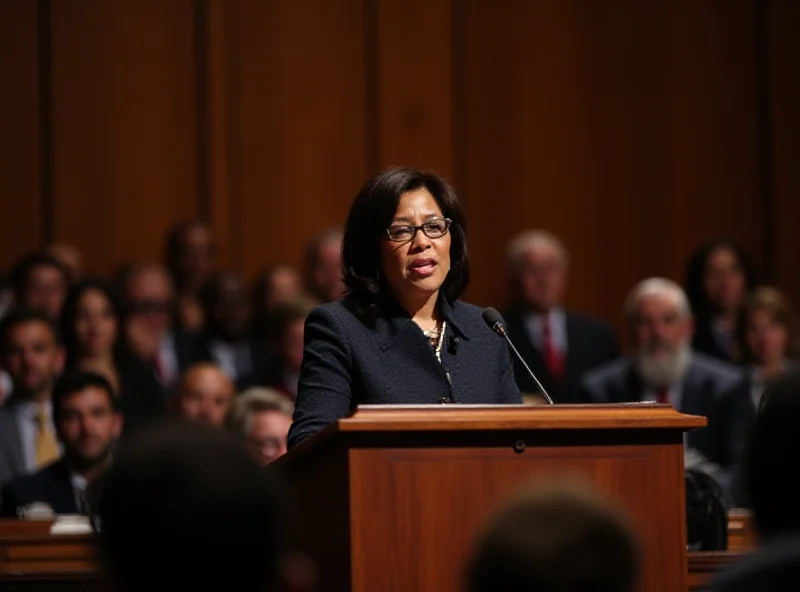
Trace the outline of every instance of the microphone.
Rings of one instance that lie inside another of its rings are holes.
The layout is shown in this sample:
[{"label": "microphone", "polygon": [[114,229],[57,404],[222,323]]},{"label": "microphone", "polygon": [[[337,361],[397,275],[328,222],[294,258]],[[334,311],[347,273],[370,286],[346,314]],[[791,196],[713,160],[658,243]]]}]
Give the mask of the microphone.
[{"label": "microphone", "polygon": [[484,309],[482,315],[484,320],[491,330],[505,339],[506,342],[517,358],[522,364],[527,372],[532,377],[548,404],[553,405],[553,401],[539,380],[531,370],[514,345],[508,336],[503,318],[496,309],[490,307]]}]

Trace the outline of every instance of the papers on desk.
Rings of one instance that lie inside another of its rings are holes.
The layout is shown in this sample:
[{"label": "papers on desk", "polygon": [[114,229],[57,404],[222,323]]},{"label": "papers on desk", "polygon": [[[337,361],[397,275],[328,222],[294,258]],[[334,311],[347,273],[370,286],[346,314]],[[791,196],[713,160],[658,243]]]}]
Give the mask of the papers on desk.
[{"label": "papers on desk", "polygon": [[50,535],[70,535],[91,534],[93,530],[88,516],[76,515],[58,515],[51,526]]}]

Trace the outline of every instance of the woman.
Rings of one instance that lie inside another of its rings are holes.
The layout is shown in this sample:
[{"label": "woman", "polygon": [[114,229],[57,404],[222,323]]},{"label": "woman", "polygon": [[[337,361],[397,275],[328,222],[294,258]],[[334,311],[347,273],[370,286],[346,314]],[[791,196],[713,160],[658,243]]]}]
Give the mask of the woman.
[{"label": "woman", "polygon": [[786,375],[795,374],[800,370],[800,364],[793,358],[797,351],[797,335],[795,315],[788,301],[780,291],[771,287],[762,287],[756,289],[745,301],[738,320],[736,332],[739,348],[742,353],[742,360],[746,367],[745,378],[738,387],[728,398],[732,443],[736,470],[734,498],[738,505],[748,505],[749,501],[740,482],[741,463],[748,438],[762,405],[762,398],[767,387]]},{"label": "woman", "polygon": [[521,403],[520,393],[514,381],[511,359],[506,344],[483,323],[480,309],[457,300],[468,282],[468,263],[465,225],[459,201],[451,188],[437,176],[409,169],[391,169],[368,181],[355,198],[348,217],[343,244],[343,269],[347,293],[343,300],[318,307],[309,315],[305,329],[305,348],[295,413],[289,441],[290,448],[343,416],[359,404],[514,403]]},{"label": "woman", "polygon": [[761,403],[761,399],[765,386],[788,372],[798,370],[798,363],[792,358],[796,353],[797,338],[794,313],[785,296],[777,289],[770,287],[762,287],[755,290],[746,301],[738,322],[737,331],[739,346],[743,356],[743,362],[748,365],[748,387],[753,410],[759,410]]},{"label": "woman", "polygon": [[695,319],[696,327],[692,345],[695,350],[729,362],[739,362],[741,357],[736,347],[735,336],[736,322],[744,301],[756,282],[754,269],[744,251],[728,241],[715,241],[700,248],[693,256],[687,268],[687,292]]},{"label": "woman", "polygon": [[71,289],[65,301],[62,313],[62,335],[67,354],[67,367],[99,374],[106,378],[120,397],[127,431],[146,419],[158,416],[163,412],[164,406],[160,385],[151,370],[126,350],[121,335],[122,321],[118,304],[110,286],[101,280],[88,279],[80,282]]}]

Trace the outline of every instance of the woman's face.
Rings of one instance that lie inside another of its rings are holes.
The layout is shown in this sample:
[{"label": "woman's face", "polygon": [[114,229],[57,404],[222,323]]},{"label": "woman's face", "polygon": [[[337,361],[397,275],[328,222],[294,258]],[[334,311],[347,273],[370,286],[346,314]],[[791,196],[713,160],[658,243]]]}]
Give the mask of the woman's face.
[{"label": "woman's face", "polygon": [[711,252],[706,262],[704,274],[704,286],[709,299],[724,311],[732,311],[738,308],[744,299],[746,287],[744,273],[735,253],[727,247],[720,247]]},{"label": "woman's face", "polygon": [[84,292],[78,301],[74,328],[76,335],[78,348],[83,355],[104,355],[110,353],[116,340],[118,329],[117,321],[110,302],[100,290],[90,289]]},{"label": "woman's face", "polygon": [[[449,231],[439,238],[429,238],[420,228],[409,241],[392,241],[385,237],[381,244],[381,274],[393,293],[401,302],[405,300],[417,300],[421,297],[427,297],[438,292],[450,269],[450,256],[451,236]],[[430,221],[445,218],[436,201],[427,189],[420,188],[404,193],[401,197],[390,227],[418,226]]]},{"label": "woman's face", "polygon": [[749,314],[746,337],[749,348],[758,363],[776,363],[784,358],[788,344],[788,332],[786,327],[775,320],[767,311],[756,309]]}]

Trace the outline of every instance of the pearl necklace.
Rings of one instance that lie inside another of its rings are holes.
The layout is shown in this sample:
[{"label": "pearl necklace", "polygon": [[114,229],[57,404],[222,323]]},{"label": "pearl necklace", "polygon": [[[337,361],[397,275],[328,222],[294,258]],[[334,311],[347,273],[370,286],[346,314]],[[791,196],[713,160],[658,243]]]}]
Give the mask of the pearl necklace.
[{"label": "pearl necklace", "polygon": [[427,331],[423,331],[423,334],[434,349],[437,359],[441,364],[441,353],[446,326],[446,321],[443,321],[441,325],[437,325],[433,330]]}]

